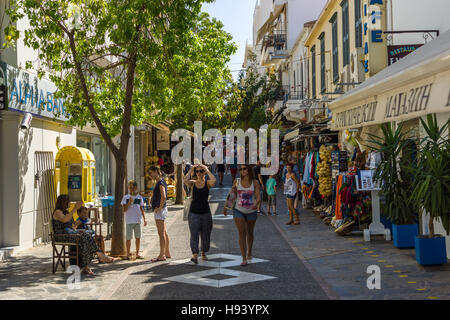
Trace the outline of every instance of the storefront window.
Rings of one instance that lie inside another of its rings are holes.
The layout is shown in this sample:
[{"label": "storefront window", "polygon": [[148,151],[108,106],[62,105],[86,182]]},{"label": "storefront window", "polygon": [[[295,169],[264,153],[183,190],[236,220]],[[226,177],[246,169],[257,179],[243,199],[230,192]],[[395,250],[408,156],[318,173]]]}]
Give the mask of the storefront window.
[{"label": "storefront window", "polygon": [[101,196],[112,192],[111,183],[111,156],[107,146],[100,137],[78,134],[77,137],[77,146],[88,149],[93,153],[96,161],[95,168],[96,166],[95,172],[96,174],[95,193]]}]

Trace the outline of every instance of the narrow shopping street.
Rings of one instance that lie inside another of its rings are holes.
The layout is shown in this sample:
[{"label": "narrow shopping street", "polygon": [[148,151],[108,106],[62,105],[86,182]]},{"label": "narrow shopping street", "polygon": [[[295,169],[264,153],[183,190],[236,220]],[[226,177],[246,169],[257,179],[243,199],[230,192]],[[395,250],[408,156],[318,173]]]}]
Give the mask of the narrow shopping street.
[{"label": "narrow shopping street", "polygon": [[[110,299],[187,299],[192,300],[249,299],[254,300],[265,299],[269,300],[306,299],[329,299],[328,295],[318,282],[299,259],[275,226],[267,216],[259,216],[255,228],[255,238],[252,263],[245,267],[238,266],[242,260],[240,254],[236,227],[231,216],[223,217],[223,204],[231,184],[231,175],[226,175],[223,187],[212,188],[210,200],[214,226],[212,233],[210,259],[207,263],[201,261],[196,265],[189,261],[191,256],[189,242],[190,235],[188,225],[181,212],[177,212],[178,216],[168,231],[171,242],[172,259],[165,262],[150,263],[137,267],[123,282],[115,292],[107,295]],[[151,257],[157,257],[159,248],[150,252]],[[281,214],[276,219],[284,221],[286,216]]]},{"label": "narrow shopping street", "polygon": [[[331,227],[325,225],[309,210],[299,209],[301,221],[299,226],[285,225],[288,219],[284,195],[279,188],[277,200],[279,216],[260,215],[255,226],[254,260],[248,267],[238,266],[241,261],[237,238],[237,231],[231,217],[226,218],[222,215],[224,202],[231,183],[231,175],[225,175],[225,186],[213,188],[211,192],[211,209],[215,216],[211,244],[210,261],[206,263],[200,261],[199,266],[190,262],[189,229],[181,211],[174,212],[177,216],[169,228],[172,258],[166,262],[144,263],[136,267],[116,283],[114,292],[106,292],[102,299],[138,299],[161,300],[169,299],[194,300],[222,300],[246,299],[265,300],[360,299],[364,300],[450,299],[450,294],[447,289],[450,282],[450,266],[420,266],[416,264],[414,249],[404,249],[400,251],[392,246],[392,241],[386,241],[381,237],[372,237],[372,242],[363,242],[362,233],[357,232],[345,237],[338,236]],[[367,267],[377,265],[381,270],[381,290],[369,290],[367,286]],[[157,256],[159,248],[155,245],[148,258]]]}]

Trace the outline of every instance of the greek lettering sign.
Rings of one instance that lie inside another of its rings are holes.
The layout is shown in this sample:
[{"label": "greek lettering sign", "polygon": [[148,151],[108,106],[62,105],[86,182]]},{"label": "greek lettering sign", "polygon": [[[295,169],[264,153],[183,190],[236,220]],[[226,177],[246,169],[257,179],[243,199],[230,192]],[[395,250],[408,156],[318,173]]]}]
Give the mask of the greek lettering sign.
[{"label": "greek lettering sign", "polygon": [[442,73],[426,78],[398,88],[394,88],[378,95],[368,96],[360,102],[356,102],[349,105],[335,106],[330,103],[330,108],[333,113],[333,118],[331,122],[331,130],[340,130],[378,124],[395,121],[402,121],[419,117],[432,113],[450,112],[450,70]]},{"label": "greek lettering sign", "polygon": [[378,102],[374,100],[374,102],[364,104],[348,110],[341,112],[336,113],[335,122],[336,128],[340,128],[357,125],[359,124],[363,124],[374,121]]},{"label": "greek lettering sign", "polygon": [[394,45],[388,46],[388,65],[390,65],[398,61],[414,51],[418,48],[422,46],[422,44],[414,44],[410,45]]},{"label": "greek lettering sign", "polygon": [[51,82],[46,80],[40,80],[37,76],[25,71],[6,64],[2,62],[1,69],[5,71],[6,87],[6,91],[8,95],[6,98],[7,104],[7,109],[30,113],[42,117],[63,121],[69,120],[67,112],[62,99],[56,99],[54,95],[57,89],[55,85]]},{"label": "greek lettering sign", "polygon": [[418,87],[413,88],[406,91],[399,92],[393,95],[388,97],[386,101],[386,106],[385,119],[396,117],[406,114],[421,111],[427,110],[431,93],[432,87],[432,83],[426,85]]}]

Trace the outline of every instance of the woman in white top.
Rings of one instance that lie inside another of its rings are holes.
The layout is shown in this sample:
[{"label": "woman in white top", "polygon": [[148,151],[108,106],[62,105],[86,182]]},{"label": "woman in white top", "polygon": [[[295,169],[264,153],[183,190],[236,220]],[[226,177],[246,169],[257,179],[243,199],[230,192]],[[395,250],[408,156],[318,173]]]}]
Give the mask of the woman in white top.
[{"label": "woman in white top", "polygon": [[257,180],[253,176],[253,167],[246,165],[241,165],[239,170],[240,172],[240,179],[235,180],[232,187],[237,194],[236,204],[233,213],[234,219],[239,235],[239,242],[242,258],[241,266],[248,266],[248,261],[252,259],[252,249],[254,237],[253,234],[254,229],[257,218],[257,213],[256,211],[260,202],[260,186]]},{"label": "woman in white top", "polygon": [[[289,220],[287,224],[288,225],[292,224],[297,225],[300,223],[298,214],[294,206],[295,199],[298,191],[300,187],[300,183],[297,178],[293,170],[293,165],[289,162],[286,167],[287,168],[286,179],[284,186],[284,192],[286,196],[287,200],[287,205],[289,212]],[[295,217],[295,222],[294,220]]]}]

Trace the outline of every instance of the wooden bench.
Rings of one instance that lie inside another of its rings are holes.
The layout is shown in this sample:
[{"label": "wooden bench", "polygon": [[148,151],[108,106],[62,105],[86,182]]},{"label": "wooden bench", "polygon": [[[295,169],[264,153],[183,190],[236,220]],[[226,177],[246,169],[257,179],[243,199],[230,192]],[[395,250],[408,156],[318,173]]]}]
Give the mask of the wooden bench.
[{"label": "wooden bench", "polygon": [[[66,259],[73,259],[76,261],[76,265],[79,265],[79,255],[80,251],[79,246],[79,242],[82,236],[78,234],[54,234],[52,225],[50,222],[51,228],[50,238],[52,245],[52,272],[55,274],[60,264],[64,271],[66,270]],[[88,208],[88,212],[91,223],[85,224],[95,231],[95,240],[100,250],[105,253],[104,237],[102,235],[102,224],[100,221],[98,208]],[[71,253],[70,246],[76,247],[74,249]],[[91,212],[94,212],[94,217],[91,217]]]}]

